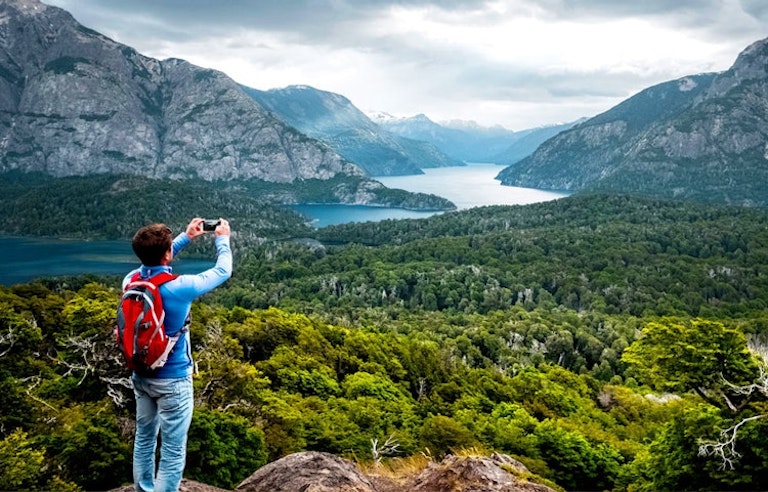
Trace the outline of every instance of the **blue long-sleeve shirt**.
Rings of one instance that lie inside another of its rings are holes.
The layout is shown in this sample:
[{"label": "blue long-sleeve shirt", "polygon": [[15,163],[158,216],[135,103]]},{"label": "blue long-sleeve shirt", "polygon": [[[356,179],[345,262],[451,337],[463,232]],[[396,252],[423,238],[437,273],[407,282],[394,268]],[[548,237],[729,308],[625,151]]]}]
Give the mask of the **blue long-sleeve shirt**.
[{"label": "blue long-sleeve shirt", "polygon": [[[166,315],[164,325],[168,336],[175,336],[183,327],[194,299],[210,291],[230,278],[232,274],[232,253],[230,247],[229,236],[216,236],[215,241],[217,260],[213,267],[198,274],[181,275],[159,287]],[[160,378],[181,378],[193,374],[190,334],[187,330],[179,339],[164,366],[156,371],[153,377]],[[156,266],[148,267],[143,265],[127,274],[123,281],[123,289],[135,273],[140,272],[142,279],[150,278],[162,272],[171,272],[171,266]],[[172,251],[174,257],[191,242],[186,233],[181,233],[173,241]]]}]

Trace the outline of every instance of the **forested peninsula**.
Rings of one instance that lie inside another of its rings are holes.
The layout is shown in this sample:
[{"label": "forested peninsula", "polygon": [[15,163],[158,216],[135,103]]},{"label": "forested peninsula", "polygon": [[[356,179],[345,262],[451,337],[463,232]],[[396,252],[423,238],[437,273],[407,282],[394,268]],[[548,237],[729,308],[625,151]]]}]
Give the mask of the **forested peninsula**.
[{"label": "forested peninsula", "polygon": [[[395,477],[404,468],[426,465],[450,453],[505,454],[521,461],[531,472],[524,479],[564,490],[756,490],[768,488],[766,425],[768,383],[765,376],[768,285],[768,210],[596,194],[525,206],[479,208],[416,220],[390,221],[253,234],[234,223],[235,274],[226,285],[194,304],[191,329],[199,375],[195,379],[196,406],[188,452],[187,478],[231,490],[262,465],[298,451],[326,451]],[[106,490],[130,482],[133,405],[126,372],[113,345],[112,326],[119,293],[118,278],[82,277],[42,279],[0,290],[0,489]]]}]

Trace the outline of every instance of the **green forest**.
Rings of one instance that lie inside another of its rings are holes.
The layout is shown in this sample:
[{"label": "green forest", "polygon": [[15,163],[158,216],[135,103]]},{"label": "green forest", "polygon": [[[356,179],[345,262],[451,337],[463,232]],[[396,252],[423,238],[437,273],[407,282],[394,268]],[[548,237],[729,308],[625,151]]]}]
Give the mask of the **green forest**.
[{"label": "green forest", "polygon": [[340,203],[340,196],[352,196],[361,188],[365,189],[371,201],[377,205],[419,210],[453,210],[456,206],[442,197],[372,186],[369,179],[356,176],[339,175],[327,180],[308,179],[290,183],[272,183],[256,179],[236,181],[160,180],[140,176],[103,174],[57,178],[40,173],[0,172],[0,233],[7,235],[42,236],[94,239],[115,239],[130,238],[137,228],[152,221],[162,221],[182,231],[192,216],[225,217],[240,226],[241,240],[259,241],[264,238],[281,239],[310,235],[312,230],[301,216],[283,205],[299,203]]},{"label": "green forest", "polygon": [[[235,271],[231,280],[193,305],[191,331],[199,373],[194,380],[196,402],[185,477],[231,490],[260,466],[296,451],[328,451],[361,464],[386,466],[419,454],[435,461],[453,452],[505,453],[523,462],[532,474],[525,479],[569,491],[768,490],[768,376],[768,210],[594,194],[523,206],[484,207],[417,220],[395,220],[312,229],[278,207],[260,205],[282,224],[271,228],[265,211],[258,222],[245,208],[207,214],[232,218]],[[0,490],[104,490],[130,482],[133,415],[132,389],[111,335],[119,293],[119,278],[85,276],[43,279],[0,289]],[[127,237],[128,229],[119,229],[96,209],[87,230],[99,237]],[[213,254],[209,237],[187,254]],[[197,208],[174,208],[170,224]]]}]

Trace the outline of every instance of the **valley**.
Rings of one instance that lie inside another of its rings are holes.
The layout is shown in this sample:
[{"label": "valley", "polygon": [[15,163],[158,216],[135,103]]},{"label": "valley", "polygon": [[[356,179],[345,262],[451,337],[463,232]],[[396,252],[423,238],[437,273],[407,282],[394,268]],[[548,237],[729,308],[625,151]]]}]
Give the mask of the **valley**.
[{"label": "valley", "polygon": [[[0,276],[0,490],[118,490],[131,482],[136,406],[129,373],[116,352],[113,329],[122,273],[136,265],[128,241],[139,226],[159,221],[180,232],[192,217],[227,217],[232,227],[233,277],[191,305],[190,347],[197,369],[185,477],[229,491],[267,464],[305,452],[330,453],[391,482],[367,485],[366,492],[400,492],[411,477],[461,455],[483,459],[501,452],[505,491],[514,486],[558,491],[768,490],[768,204],[766,154],[768,143],[768,38],[746,45],[726,71],[685,75],[646,87],[598,115],[519,131],[459,122],[438,124],[423,114],[405,118],[360,110],[344,95],[301,84],[261,91],[236,82],[230,75],[177,58],[153,58],[79,23],[67,11],[36,0],[0,0],[0,250],[6,277]],[[520,77],[500,65],[486,71],[474,55],[471,73],[455,74],[462,81],[500,73],[507,86],[492,91],[496,100],[516,96]],[[195,273],[210,263],[212,245],[209,236],[188,247],[178,259],[178,273]],[[616,90],[613,78],[590,86],[590,98]],[[439,68],[431,59],[408,67],[409,85],[420,85],[413,67]],[[339,41],[355,23],[351,17],[340,30],[319,33]],[[572,93],[572,88],[547,86],[528,94]],[[307,490],[324,479],[321,473],[305,478]],[[535,80],[542,85],[559,74],[548,72]],[[379,1],[356,4],[356,14]],[[138,17],[129,17],[131,30],[142,25]],[[539,112],[547,105],[525,100]],[[266,46],[257,38],[253,53]]]}]

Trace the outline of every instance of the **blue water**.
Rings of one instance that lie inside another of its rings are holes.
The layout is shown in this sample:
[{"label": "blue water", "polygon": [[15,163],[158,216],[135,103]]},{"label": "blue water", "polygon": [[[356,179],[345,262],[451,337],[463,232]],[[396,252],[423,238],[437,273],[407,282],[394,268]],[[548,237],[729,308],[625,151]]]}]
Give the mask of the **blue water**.
[{"label": "blue water", "polygon": [[459,210],[486,205],[518,205],[548,201],[567,196],[566,193],[519,187],[503,186],[494,177],[506,167],[493,164],[476,163],[465,166],[424,169],[424,175],[414,176],[403,176],[375,178],[389,188],[398,188],[413,192],[431,193],[445,198],[452,201]]},{"label": "blue water", "polygon": [[433,211],[428,212],[407,210],[396,208],[375,207],[360,205],[321,205],[307,204],[290,206],[295,210],[308,218],[312,226],[318,228],[338,224],[354,222],[379,221],[389,219],[425,218],[437,213]]},{"label": "blue water", "polygon": [[[0,259],[6,260],[0,269],[0,286],[26,282],[36,278],[83,274],[88,273],[102,275],[121,275],[139,266],[128,241],[72,241],[68,240],[0,237]],[[386,186],[414,192],[432,193],[450,199],[460,210],[478,206],[504,204],[523,204],[553,200],[566,194],[532,189],[501,186],[494,178],[504,167],[491,164],[473,164],[461,167],[426,169],[424,175],[376,178]],[[422,212],[379,207],[336,205],[296,205],[295,209],[306,216],[315,227],[351,222],[379,221],[387,219],[424,218],[440,212]],[[215,260],[186,260],[183,253],[174,260],[173,266],[176,273],[195,273],[213,266]]]},{"label": "blue water", "polygon": [[[121,241],[87,241],[52,239],[0,237],[0,255],[6,261],[0,270],[0,285],[11,285],[30,281],[36,278],[75,275],[86,273],[102,275],[122,275],[137,267],[139,263],[132,251],[129,240]],[[184,259],[183,252],[172,264],[174,273],[196,273],[215,265],[215,259],[208,260]]]},{"label": "blue water", "polygon": [[[461,210],[484,205],[519,205],[547,201],[568,195],[564,193],[526,188],[503,186],[493,178],[505,167],[493,164],[470,164],[466,166],[425,169],[423,175],[413,176],[379,177],[375,178],[387,187],[414,192],[422,192],[441,196],[453,202]],[[441,212],[422,212],[393,208],[372,207],[353,205],[298,205],[291,207],[309,218],[313,226],[317,227],[352,222],[378,221],[387,219],[424,218]]]}]

